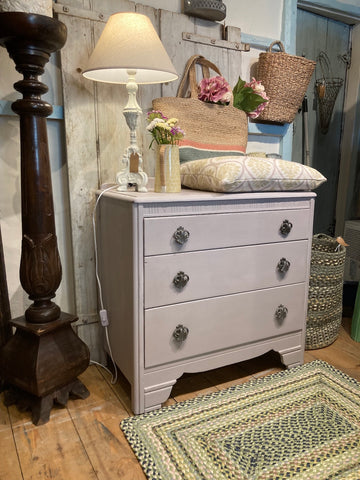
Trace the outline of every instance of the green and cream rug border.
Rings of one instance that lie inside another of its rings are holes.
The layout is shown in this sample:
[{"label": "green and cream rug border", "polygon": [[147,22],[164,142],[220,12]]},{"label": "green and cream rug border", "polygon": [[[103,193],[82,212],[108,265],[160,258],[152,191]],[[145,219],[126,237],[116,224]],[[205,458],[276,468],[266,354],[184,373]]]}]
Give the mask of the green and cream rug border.
[{"label": "green and cream rug border", "polygon": [[[130,417],[122,421],[120,426],[147,476],[151,480],[187,480],[202,479],[225,480],[275,479],[292,478],[298,480],[335,479],[360,480],[360,383],[323,361],[317,360],[301,366],[286,370],[214,393],[198,397],[141,415]],[[291,422],[303,422],[301,434],[297,435]],[[257,443],[260,454],[255,453]]]}]

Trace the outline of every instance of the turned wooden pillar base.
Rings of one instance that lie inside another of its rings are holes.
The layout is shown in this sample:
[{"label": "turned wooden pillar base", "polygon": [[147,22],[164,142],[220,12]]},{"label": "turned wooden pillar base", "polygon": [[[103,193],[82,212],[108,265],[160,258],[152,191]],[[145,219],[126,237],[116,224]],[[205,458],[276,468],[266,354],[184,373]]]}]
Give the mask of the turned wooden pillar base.
[{"label": "turned wooden pillar base", "polygon": [[49,419],[50,412],[54,402],[65,406],[70,394],[80,398],[86,398],[89,394],[88,390],[76,377],[86,369],[89,364],[89,352],[88,348],[73,331],[71,324],[77,318],[63,312],[58,320],[45,324],[32,324],[26,321],[24,316],[14,320],[10,323],[16,327],[16,332],[1,350],[0,357],[1,376],[10,387],[5,393],[5,405],[17,404],[21,410],[28,409],[32,411],[32,420],[35,425],[46,423]]},{"label": "turned wooden pillar base", "polygon": [[10,389],[6,394],[5,401],[7,405],[15,403],[32,410],[33,422],[38,424],[47,422],[54,402],[65,405],[70,394],[84,398],[90,394],[76,377],[89,366],[89,349],[76,335],[71,325],[77,318],[72,315],[61,312],[60,307],[52,301],[61,282],[62,272],[56,237],[46,119],[52,112],[52,106],[40,98],[49,88],[38,79],[44,72],[44,68],[52,53],[62,48],[66,40],[66,26],[57,20],[46,16],[20,12],[1,12],[0,17],[0,45],[6,48],[15,65],[16,70],[23,75],[23,79],[15,83],[14,88],[24,96],[12,103],[12,108],[20,117],[22,225],[22,246],[20,266],[20,283],[33,302],[26,310],[24,316],[9,322],[17,331],[0,349],[0,377]]},{"label": "turned wooden pillar base", "polygon": [[76,380],[44,397],[38,397],[11,386],[4,393],[4,404],[6,407],[16,404],[19,411],[26,411],[31,410],[32,414],[32,423],[37,426],[48,422],[50,417],[50,413],[55,403],[65,407],[70,396],[83,399],[89,397],[89,392],[80,380],[76,379]]}]

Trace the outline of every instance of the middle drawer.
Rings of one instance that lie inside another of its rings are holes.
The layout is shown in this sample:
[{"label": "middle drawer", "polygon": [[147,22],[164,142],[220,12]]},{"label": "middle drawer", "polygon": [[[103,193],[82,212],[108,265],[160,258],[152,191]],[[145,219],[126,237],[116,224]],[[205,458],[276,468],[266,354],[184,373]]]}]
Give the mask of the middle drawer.
[{"label": "middle drawer", "polygon": [[144,306],[148,308],[199,299],[242,292],[259,289],[303,282],[306,277],[306,271],[308,248],[308,240],[300,241],[211,250],[146,257],[144,261]]}]

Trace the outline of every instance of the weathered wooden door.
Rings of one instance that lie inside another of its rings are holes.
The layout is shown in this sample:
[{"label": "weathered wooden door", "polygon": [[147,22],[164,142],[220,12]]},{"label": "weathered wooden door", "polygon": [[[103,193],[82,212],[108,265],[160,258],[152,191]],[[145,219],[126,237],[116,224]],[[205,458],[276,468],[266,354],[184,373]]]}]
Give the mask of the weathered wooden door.
[{"label": "weathered wooden door", "polygon": [[[327,182],[315,190],[318,196],[316,202],[314,224],[314,233],[322,233],[333,234],[335,225],[335,214],[340,163],[340,149],[342,129],[344,96],[347,67],[349,56],[350,29],[349,25],[312,13],[298,9],[297,20],[297,44],[296,49],[297,55],[317,61],[320,52],[325,52],[330,61],[331,71],[330,76],[344,80],[336,99],[327,133],[322,133],[320,126],[319,107],[318,97],[315,86],[316,79],[322,77],[322,71],[318,63],[307,92],[308,106],[308,127],[310,158],[310,165],[317,169],[327,178]],[[303,114],[299,113],[294,122],[293,161],[304,162],[304,129]]]}]

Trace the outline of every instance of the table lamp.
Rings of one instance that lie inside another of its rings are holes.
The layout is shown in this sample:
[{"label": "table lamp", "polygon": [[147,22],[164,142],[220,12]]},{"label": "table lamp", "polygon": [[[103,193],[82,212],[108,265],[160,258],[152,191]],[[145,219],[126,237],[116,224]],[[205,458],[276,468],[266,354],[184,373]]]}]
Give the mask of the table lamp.
[{"label": "table lamp", "polygon": [[[146,192],[147,176],[142,169],[142,156],[136,141],[136,130],[138,118],[143,112],[137,102],[136,95],[138,88],[137,84],[151,84],[168,82],[178,79],[176,71],[166,51],[149,18],[141,14],[130,12],[124,12],[111,15],[91,55],[87,66],[83,73],[86,78],[100,82],[125,84],[128,92],[128,101],[123,112],[130,131],[130,144],[125,150],[122,161],[124,167],[117,175],[118,190],[126,191],[129,184],[134,185],[139,192]],[[134,170],[130,168],[130,160],[137,160],[137,166]]]}]

